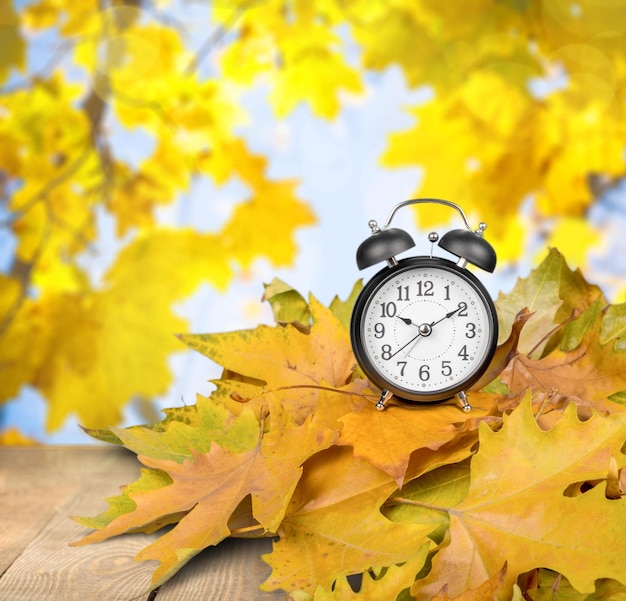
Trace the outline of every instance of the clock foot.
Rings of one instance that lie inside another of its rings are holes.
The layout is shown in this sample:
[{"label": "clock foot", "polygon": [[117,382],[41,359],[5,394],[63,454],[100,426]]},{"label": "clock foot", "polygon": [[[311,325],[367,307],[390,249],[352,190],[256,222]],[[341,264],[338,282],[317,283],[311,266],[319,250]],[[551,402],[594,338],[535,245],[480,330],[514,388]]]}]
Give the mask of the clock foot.
[{"label": "clock foot", "polygon": [[457,392],[457,397],[461,406],[462,410],[465,412],[469,412],[472,408],[467,398],[466,392],[462,391],[458,393]]},{"label": "clock foot", "polygon": [[386,407],[387,402],[390,400],[393,395],[390,391],[386,390],[383,390],[377,403],[376,402],[376,407],[379,411],[383,411]]}]

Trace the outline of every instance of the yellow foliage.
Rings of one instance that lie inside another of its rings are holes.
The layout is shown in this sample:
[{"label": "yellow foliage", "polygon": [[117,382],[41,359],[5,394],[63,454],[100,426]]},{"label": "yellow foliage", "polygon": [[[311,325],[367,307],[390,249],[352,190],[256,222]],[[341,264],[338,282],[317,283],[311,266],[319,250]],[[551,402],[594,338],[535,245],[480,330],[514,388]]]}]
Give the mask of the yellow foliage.
[{"label": "yellow foliage", "polygon": [[[262,89],[277,118],[284,118],[304,104],[314,117],[333,119],[339,114],[346,94],[364,95],[371,72],[399,68],[409,88],[431,87],[432,101],[406,108],[415,124],[390,136],[382,165],[420,167],[421,175],[415,194],[455,200],[473,217],[486,221],[501,263],[519,258],[532,228],[551,229],[550,244],[559,246],[580,265],[597,239],[583,220],[598,194],[589,178],[610,184],[624,177],[626,54],[623,0],[566,2],[470,0],[462,6],[418,0],[312,0],[209,3],[206,22],[188,31],[162,7],[162,18],[140,6],[116,1],[104,8],[95,0],[39,0],[17,9],[9,0],[0,0],[0,81],[7,83],[0,97],[0,191],[8,211],[4,222],[15,237],[15,260],[0,283],[3,298],[15,298],[0,313],[1,399],[10,399],[25,385],[38,386],[50,403],[52,428],[74,412],[90,424],[119,417],[124,397],[153,395],[165,389],[168,378],[145,370],[167,373],[166,356],[174,348],[165,328],[185,329],[171,307],[205,282],[224,290],[239,271],[261,258],[284,267],[296,257],[295,231],[314,222],[313,210],[300,196],[296,179],[271,179],[267,159],[248,148],[244,129],[250,120],[242,98],[249,88]],[[155,211],[193,191],[197,177],[209,177],[217,186],[236,180],[248,189],[223,225],[205,233],[161,229]],[[123,246],[102,282],[92,282],[82,263],[97,241],[100,218],[109,219]],[[58,40],[59,49],[37,73],[26,72],[27,46],[39,31]],[[108,389],[112,401],[105,401],[107,354],[117,347],[115,369],[131,365],[136,374]],[[112,140],[138,133],[145,144],[145,154],[132,165]],[[417,213],[421,224],[430,227],[450,220],[449,210]],[[99,350],[81,356],[80,345]],[[89,341],[101,331],[107,334],[96,344]],[[41,347],[51,353],[44,366]],[[93,409],[97,402],[111,407]]]},{"label": "yellow foliage", "polygon": [[[510,337],[499,347],[485,390],[470,390],[471,413],[449,403],[419,408],[396,403],[381,412],[374,406],[380,394],[355,369],[344,311],[356,295],[325,307],[311,295],[308,305],[303,296],[276,279],[265,290],[280,323],[232,332],[181,336],[184,342],[224,367],[215,392],[194,404],[167,410],[165,419],[157,424],[91,431],[96,438],[131,449],[144,467],[139,479],[108,500],[109,508],[93,518],[74,518],[92,531],[74,545],[98,542],[127,532],[153,532],[166,524],[173,526],[136,555],[138,560],[157,560],[150,587],[160,586],[203,549],[231,536],[274,538],[271,551],[262,557],[273,570],[260,589],[290,591],[290,598],[335,601],[388,598],[409,594],[418,601],[509,601],[515,593],[537,600],[546,567],[561,575],[563,588],[620,599],[626,584],[626,498],[622,484],[626,460],[625,353],[620,344],[626,322],[624,305],[609,306],[595,285],[587,283],[579,271],[571,271],[560,254],[553,250],[544,263],[498,302],[504,315],[519,314]],[[540,359],[519,333],[536,321],[529,337],[551,338]],[[362,574],[361,592],[354,593],[345,576]],[[581,309],[564,327],[555,327],[573,306]]]},{"label": "yellow foliage", "polygon": [[23,71],[25,65],[25,48],[24,41],[20,33],[18,16],[11,5],[10,0],[0,0],[0,82],[5,80],[11,68],[16,67]]},{"label": "yellow foliage", "polygon": [[9,428],[0,432],[0,446],[33,446],[38,444],[38,442],[26,436],[17,429],[15,428]]},{"label": "yellow foliage", "polygon": [[[561,254],[567,257],[570,264],[576,267],[582,266],[586,264],[586,254],[588,249],[596,247],[601,243],[601,234],[591,226],[586,219],[574,217],[564,218],[557,221],[547,237],[547,242],[548,246],[559,250]],[[541,256],[537,259],[542,259],[545,257]]]}]

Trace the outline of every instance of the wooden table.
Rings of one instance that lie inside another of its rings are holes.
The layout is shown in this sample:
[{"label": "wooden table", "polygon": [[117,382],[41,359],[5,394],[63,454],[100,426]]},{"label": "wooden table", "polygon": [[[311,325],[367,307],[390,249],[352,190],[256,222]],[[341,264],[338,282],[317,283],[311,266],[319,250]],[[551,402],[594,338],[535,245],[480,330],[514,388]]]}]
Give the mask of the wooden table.
[{"label": "wooden table", "polygon": [[135,562],[134,555],[158,535],[124,535],[98,544],[70,548],[68,544],[90,532],[70,519],[70,515],[93,516],[106,508],[105,498],[119,494],[119,485],[133,482],[139,476],[139,464],[132,454],[121,448],[96,446],[66,447],[0,447],[0,601],[164,601],[238,601],[275,601],[285,599],[285,592],[264,593],[257,588],[268,577],[270,569],[259,557],[271,549],[270,540],[230,539],[201,553],[156,592],[146,592],[155,562]]}]

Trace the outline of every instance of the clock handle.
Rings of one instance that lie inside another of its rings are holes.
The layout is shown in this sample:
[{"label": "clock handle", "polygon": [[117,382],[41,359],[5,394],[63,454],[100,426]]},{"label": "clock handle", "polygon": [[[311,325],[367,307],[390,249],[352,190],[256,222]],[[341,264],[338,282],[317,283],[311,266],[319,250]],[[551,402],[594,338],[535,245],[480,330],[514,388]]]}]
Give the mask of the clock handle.
[{"label": "clock handle", "polygon": [[382,228],[373,220],[368,223],[371,229],[371,236],[360,245],[357,251],[357,265],[359,269],[364,269],[385,260],[391,265],[395,264],[395,256],[415,246],[415,243],[410,235],[402,229],[389,227],[394,216],[399,209],[412,204],[440,204],[454,209],[460,213],[466,229],[452,230],[443,235],[439,242],[439,246],[445,250],[459,257],[458,265],[463,266],[468,262],[488,272],[493,272],[496,265],[496,253],[492,246],[485,240],[483,235],[487,224],[481,223],[476,231],[472,229],[466,216],[461,207],[455,203],[446,200],[433,198],[418,198],[402,201],[394,207]]},{"label": "clock handle", "polygon": [[460,206],[450,201],[434,198],[417,198],[403,201],[398,204],[393,208],[386,221],[382,229],[386,229],[390,224],[395,214],[399,209],[409,205],[426,203],[439,204],[453,208],[459,212],[463,220],[466,227],[469,231],[473,231],[471,226],[464,212]]}]

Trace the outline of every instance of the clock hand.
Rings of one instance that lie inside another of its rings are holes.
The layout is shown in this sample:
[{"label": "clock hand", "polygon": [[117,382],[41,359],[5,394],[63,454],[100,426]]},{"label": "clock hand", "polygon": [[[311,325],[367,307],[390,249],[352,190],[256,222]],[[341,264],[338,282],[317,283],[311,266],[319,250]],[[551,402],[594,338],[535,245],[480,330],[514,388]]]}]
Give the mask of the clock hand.
[{"label": "clock hand", "polygon": [[443,317],[440,319],[429,324],[431,328],[442,321],[446,319],[450,318],[456,313],[462,309],[462,306],[459,306],[458,308],[448,313]]},{"label": "clock hand", "polygon": [[400,317],[402,316],[397,315],[398,318],[408,325],[413,325],[417,327],[419,327],[418,324],[414,323],[410,318]]},{"label": "clock hand", "polygon": [[412,343],[418,339],[422,335],[419,331],[418,334],[401,347],[392,354],[389,358],[390,359],[392,358],[403,350]]}]

